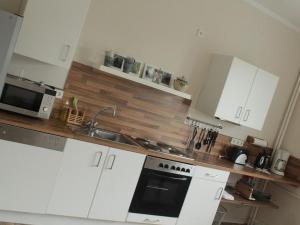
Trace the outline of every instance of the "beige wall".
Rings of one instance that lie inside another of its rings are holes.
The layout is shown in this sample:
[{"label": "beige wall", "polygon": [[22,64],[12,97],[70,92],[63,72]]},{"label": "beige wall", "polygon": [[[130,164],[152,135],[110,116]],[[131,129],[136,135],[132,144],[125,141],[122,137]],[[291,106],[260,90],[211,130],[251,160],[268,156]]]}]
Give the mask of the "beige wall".
[{"label": "beige wall", "polygon": [[[293,225],[300,225],[300,216],[299,212],[300,208],[300,188],[295,188],[288,186],[270,185],[269,190],[273,195],[273,200],[280,206],[279,210],[274,211],[270,209],[265,209],[261,210],[258,216],[258,220],[262,222],[262,224],[267,225],[280,225],[284,224]],[[300,147],[299,143],[300,133],[300,99],[299,97],[293,113],[286,133],[282,144],[282,148],[287,150],[293,155],[300,158]]]},{"label": "beige wall", "polygon": [[272,194],[272,201],[278,205],[279,205],[279,209],[261,209],[258,214],[257,219],[259,225],[300,225],[300,216],[299,212],[300,208],[300,191],[290,187],[286,187],[280,186],[276,184],[271,184],[268,191]]},{"label": "beige wall", "polygon": [[[193,95],[194,103],[204,84],[212,52],[236,56],[279,76],[280,80],[269,114],[262,132],[225,123],[227,134],[242,138],[249,134],[255,135],[273,142],[299,70],[300,54],[300,35],[286,27],[279,22],[264,14],[240,0],[228,0],[224,1],[214,0],[166,0],[162,1],[130,0],[93,0],[84,26],[75,58],[78,61],[98,68],[102,64],[105,50],[111,49],[124,55],[133,56],[137,59],[157,66],[176,74],[186,76],[190,83],[189,93]],[[247,208],[229,206],[229,211],[225,220],[233,222],[244,222],[248,215]],[[195,36],[197,29],[203,30],[204,34],[202,38]],[[269,218],[273,217],[270,211]]]},{"label": "beige wall", "polygon": [[15,14],[19,13],[21,7],[22,1],[23,0],[0,0],[0,9],[11,12],[12,13],[17,13]]},{"label": "beige wall", "polygon": [[290,153],[299,158],[300,158],[300,147],[299,143],[300,133],[300,99],[299,97],[294,110],[294,111],[290,120],[288,128],[283,141],[282,146],[283,149],[287,149]]},{"label": "beige wall", "polygon": [[[102,64],[105,50],[112,49],[124,55],[128,55],[170,71],[178,75],[185,75],[191,83],[188,92],[192,94],[194,102],[205,82],[206,73],[213,52],[237,56],[247,61],[279,76],[280,83],[262,133],[254,130],[230,125],[228,128],[230,135],[243,138],[248,134],[256,135],[262,138],[266,138],[269,142],[273,141],[280,122],[299,68],[300,56],[300,35],[286,27],[279,22],[264,14],[241,0],[228,0],[224,1],[214,0],[166,0],[162,1],[130,0],[125,1],[117,0],[93,0],[83,30],[75,59],[83,63],[98,67]],[[204,37],[200,38],[195,35],[198,28],[204,32]]]}]

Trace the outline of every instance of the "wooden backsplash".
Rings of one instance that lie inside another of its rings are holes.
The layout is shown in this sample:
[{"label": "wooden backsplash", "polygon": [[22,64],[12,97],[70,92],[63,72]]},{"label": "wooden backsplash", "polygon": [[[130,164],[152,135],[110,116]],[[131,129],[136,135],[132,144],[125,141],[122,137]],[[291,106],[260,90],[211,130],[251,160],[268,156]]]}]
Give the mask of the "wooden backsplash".
[{"label": "wooden backsplash", "polygon": [[[109,114],[99,115],[98,119],[100,127],[128,134],[132,136],[136,136],[158,140],[179,146],[184,147],[183,143],[189,135],[190,129],[184,123],[185,118],[189,108],[191,101],[186,99],[127,80],[92,68],[78,63],[73,63],[65,87],[64,100],[75,95],[79,98],[79,107],[86,109],[88,118],[100,109],[105,106],[117,105],[117,116],[113,118]],[[62,102],[57,106],[61,107]]]},{"label": "wooden backsplash", "polygon": [[[117,116],[113,117],[109,114],[98,115],[99,127],[110,130],[123,133],[131,136],[147,138],[165,142],[169,144],[184,148],[186,147],[186,141],[193,130],[184,124],[184,123],[191,101],[168,93],[109,74],[79,63],[74,62],[70,70],[68,78],[66,82],[64,96],[63,100],[58,100],[56,103],[54,117],[62,107],[63,102],[73,96],[77,96],[79,100],[79,108],[86,110],[87,118],[91,117],[101,108],[107,106],[117,105]],[[216,155],[223,154],[225,149],[230,146],[230,137],[223,135],[219,135],[215,146],[212,150],[212,154]],[[254,161],[256,156],[262,149],[246,145],[247,149],[251,151],[250,157],[250,161]],[[201,151],[205,151],[206,146],[202,146]]]}]

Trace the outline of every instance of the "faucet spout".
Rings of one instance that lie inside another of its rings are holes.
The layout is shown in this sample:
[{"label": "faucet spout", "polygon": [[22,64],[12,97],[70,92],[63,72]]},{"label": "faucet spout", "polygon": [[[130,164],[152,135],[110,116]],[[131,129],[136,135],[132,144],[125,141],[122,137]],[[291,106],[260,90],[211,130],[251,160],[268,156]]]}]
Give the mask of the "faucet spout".
[{"label": "faucet spout", "polygon": [[96,112],[95,114],[90,121],[87,122],[86,127],[90,130],[88,131],[92,132],[92,130],[96,127],[98,123],[96,121],[97,117],[107,111],[111,111],[112,113],[112,117],[116,117],[117,111],[117,105],[112,105],[114,106],[105,107]]}]

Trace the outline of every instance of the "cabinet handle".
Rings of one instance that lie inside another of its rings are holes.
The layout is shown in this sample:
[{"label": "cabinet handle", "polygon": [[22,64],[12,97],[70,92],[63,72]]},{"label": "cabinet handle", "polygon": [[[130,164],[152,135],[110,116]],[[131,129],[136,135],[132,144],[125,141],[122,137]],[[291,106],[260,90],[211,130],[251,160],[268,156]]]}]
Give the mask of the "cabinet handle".
[{"label": "cabinet handle", "polygon": [[223,190],[225,188],[221,187],[217,190],[215,197],[215,200],[220,200],[222,196]]},{"label": "cabinet handle", "polygon": [[96,152],[94,160],[94,164],[92,165],[95,167],[99,167],[100,165],[101,160],[102,156],[102,152],[100,151],[98,152]]},{"label": "cabinet handle", "polygon": [[206,178],[207,177],[214,178],[218,176],[218,175],[215,174],[205,173]]},{"label": "cabinet handle", "polygon": [[143,222],[152,223],[158,223],[161,221],[159,219],[153,220],[148,219],[144,219]]},{"label": "cabinet handle", "polygon": [[237,118],[237,119],[241,117],[241,115],[243,107],[241,106],[239,106],[236,112],[235,118]]},{"label": "cabinet handle", "polygon": [[63,62],[67,61],[67,57],[68,58],[71,47],[71,45],[64,45],[63,49],[62,50],[60,58],[62,62],[63,60]]},{"label": "cabinet handle", "polygon": [[250,109],[247,109],[244,116],[243,121],[247,121],[250,115],[251,111]]},{"label": "cabinet handle", "polygon": [[106,169],[112,170],[113,168],[114,163],[116,158],[116,155],[110,155],[107,161]]}]

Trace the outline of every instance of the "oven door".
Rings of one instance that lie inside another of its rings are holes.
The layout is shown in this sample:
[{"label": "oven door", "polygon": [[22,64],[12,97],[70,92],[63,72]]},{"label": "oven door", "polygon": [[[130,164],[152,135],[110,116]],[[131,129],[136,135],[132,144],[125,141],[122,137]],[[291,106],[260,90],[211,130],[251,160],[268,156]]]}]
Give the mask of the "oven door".
[{"label": "oven door", "polygon": [[43,98],[44,94],[37,91],[30,90],[14,85],[7,83],[5,83],[2,94],[0,100],[0,107],[3,109],[15,112],[23,113],[28,112],[26,113],[30,115],[34,115],[39,113]]},{"label": "oven door", "polygon": [[137,185],[133,199],[130,206],[129,212],[134,213],[154,215],[160,216],[171,217],[178,217],[180,213],[183,203],[191,181],[191,177],[180,175],[149,169],[143,168],[139,181]]}]

